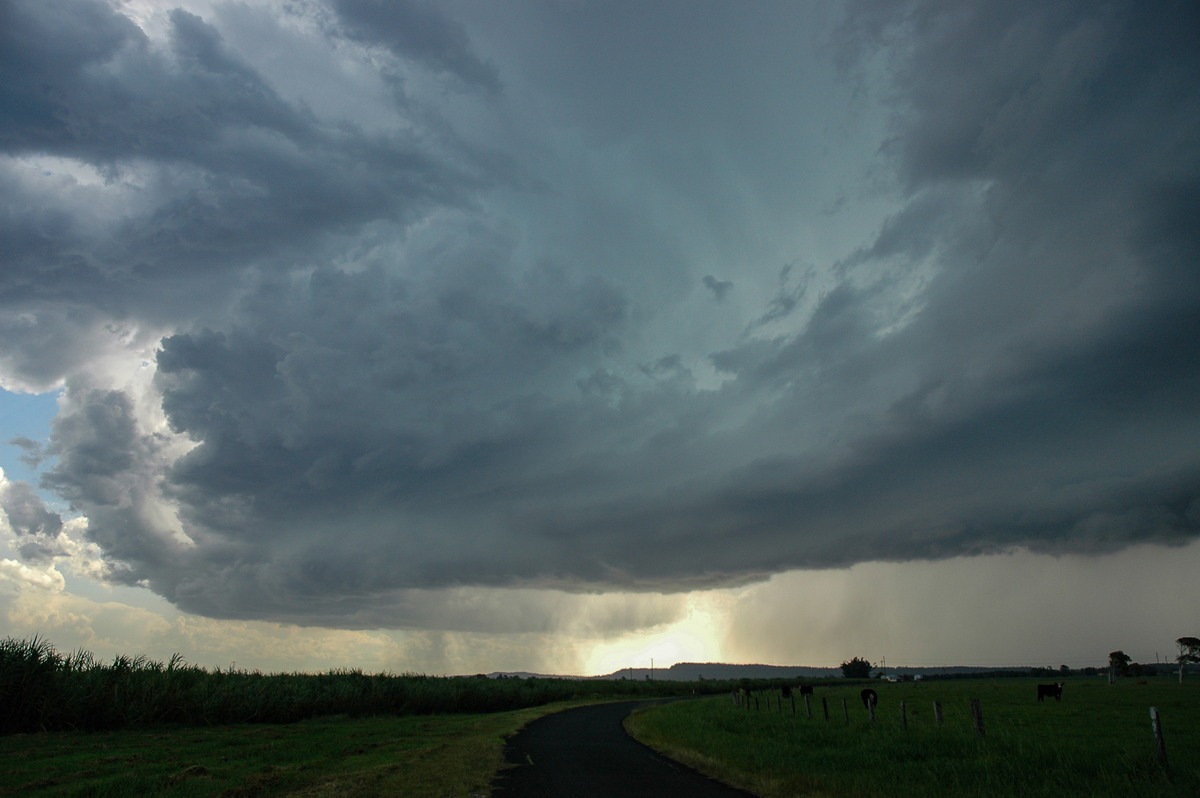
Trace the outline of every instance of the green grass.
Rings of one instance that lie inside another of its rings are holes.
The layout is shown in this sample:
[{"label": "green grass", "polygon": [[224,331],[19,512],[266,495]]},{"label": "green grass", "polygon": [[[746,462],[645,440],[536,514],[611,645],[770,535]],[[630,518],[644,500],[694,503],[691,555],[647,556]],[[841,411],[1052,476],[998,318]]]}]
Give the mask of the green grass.
[{"label": "green grass", "polygon": [[[818,687],[810,720],[798,695],[796,715],[786,701],[782,711],[740,709],[727,697],[686,701],[639,711],[626,724],[633,735],[645,743],[716,778],[763,796],[1020,796],[1027,798],[1074,796],[1110,796],[1114,798],[1189,796],[1200,795],[1200,683],[1180,685],[1164,678],[1140,685],[1129,679],[1112,688],[1100,680],[1068,679],[1062,702],[1036,703],[1035,678],[872,685],[881,695],[875,723],[870,722],[858,697],[859,686]],[[1165,771],[1157,760],[1148,709],[1156,705],[1162,716],[1170,767]],[[981,738],[974,729],[968,704],[973,697],[981,701],[986,735]],[[935,723],[933,701],[942,703],[944,724]],[[907,707],[907,728],[901,722],[900,701]],[[830,720],[824,720],[821,698],[829,705]],[[851,721],[846,723],[841,699],[846,699]]]},{"label": "green grass", "polygon": [[488,796],[490,780],[503,766],[504,739],[533,718],[584,702],[570,702],[510,712],[481,715],[423,716],[359,718],[331,717],[284,725],[240,725],[197,728],[178,727],[116,732],[59,732],[0,737],[0,796],[75,796],[79,798],[141,798],[148,796],[195,798],[270,795],[309,796],[393,796],[413,798]]}]

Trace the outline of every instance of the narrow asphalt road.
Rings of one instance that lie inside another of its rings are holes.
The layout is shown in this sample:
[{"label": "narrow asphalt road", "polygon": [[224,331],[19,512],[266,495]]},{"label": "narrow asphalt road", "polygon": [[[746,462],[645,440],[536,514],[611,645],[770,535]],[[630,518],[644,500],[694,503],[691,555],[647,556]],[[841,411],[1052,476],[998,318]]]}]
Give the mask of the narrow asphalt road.
[{"label": "narrow asphalt road", "polygon": [[500,773],[492,784],[495,798],[683,798],[751,798],[750,794],[731,788],[659,755],[626,734],[621,722],[634,709],[654,702],[636,701],[580,707],[548,715],[532,722],[511,738],[506,748],[506,761],[515,766]]}]

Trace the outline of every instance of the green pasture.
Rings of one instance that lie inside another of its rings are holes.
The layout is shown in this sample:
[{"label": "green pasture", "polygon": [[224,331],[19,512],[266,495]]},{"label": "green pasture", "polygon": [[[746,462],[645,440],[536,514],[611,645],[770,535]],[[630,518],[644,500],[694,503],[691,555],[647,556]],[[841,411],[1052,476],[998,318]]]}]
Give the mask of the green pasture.
[{"label": "green pasture", "polygon": [[[778,690],[757,692],[758,704],[738,707],[729,695],[680,702],[639,711],[627,721],[627,729],[640,741],[709,775],[767,798],[786,796],[1047,796],[1177,797],[1200,795],[1200,682],[1180,684],[1162,677],[1145,680],[1122,679],[1113,687],[1100,679],[1068,678],[1061,702],[1036,700],[1036,679],[959,680],[869,684],[880,695],[875,721],[871,721],[858,696],[864,684],[819,686],[810,700],[811,718],[800,696],[780,702]],[[1160,713],[1168,761],[1166,768],[1159,762],[1149,711],[1153,705]],[[977,698],[982,711],[984,735],[977,733],[969,706]],[[934,701],[941,703],[943,723],[935,721]]]},{"label": "green pasture", "polygon": [[241,724],[206,727],[165,726],[161,728],[106,732],[59,732],[0,736],[0,796],[104,798],[195,798],[278,795],[339,798],[382,795],[409,798],[488,796],[491,778],[503,765],[504,738],[540,715],[585,702],[569,702],[503,713],[364,718],[330,717],[289,724]]}]

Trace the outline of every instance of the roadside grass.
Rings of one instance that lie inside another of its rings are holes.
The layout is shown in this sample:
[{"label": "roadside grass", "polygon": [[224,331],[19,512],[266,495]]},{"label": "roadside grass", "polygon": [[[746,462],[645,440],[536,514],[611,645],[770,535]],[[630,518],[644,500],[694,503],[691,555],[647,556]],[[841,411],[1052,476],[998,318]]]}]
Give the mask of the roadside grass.
[{"label": "roadside grass", "polygon": [[192,798],[280,795],[312,797],[389,795],[407,798],[487,796],[492,777],[503,768],[504,739],[536,717],[590,701],[571,701],[504,713],[357,718],[327,717],[283,725],[242,724],[213,727],[170,727],[113,732],[60,732],[0,736],[0,796],[71,796],[81,798],[141,798],[145,796]]},{"label": "roadside grass", "polygon": [[[1161,677],[1141,686],[1128,679],[1111,688],[1101,680],[1069,679],[1061,702],[1035,702],[1035,679],[872,684],[880,696],[876,722],[870,721],[857,693],[863,685],[817,687],[809,719],[799,696],[795,715],[786,699],[780,712],[776,692],[760,694],[759,710],[739,709],[728,696],[683,701],[640,710],[625,722],[631,734],[653,748],[715,778],[767,798],[787,796],[1021,796],[1028,798],[1075,796],[1126,798],[1200,795],[1200,683],[1179,685]],[[1170,769],[1158,764],[1148,709],[1156,705],[1162,716]],[[977,735],[969,708],[972,697],[980,699],[986,735]],[[942,703],[944,723],[935,723],[933,701]],[[907,727],[901,721],[900,701],[906,702]],[[821,699],[829,706],[830,720],[825,720]],[[849,724],[843,712],[843,698],[849,711]]]}]

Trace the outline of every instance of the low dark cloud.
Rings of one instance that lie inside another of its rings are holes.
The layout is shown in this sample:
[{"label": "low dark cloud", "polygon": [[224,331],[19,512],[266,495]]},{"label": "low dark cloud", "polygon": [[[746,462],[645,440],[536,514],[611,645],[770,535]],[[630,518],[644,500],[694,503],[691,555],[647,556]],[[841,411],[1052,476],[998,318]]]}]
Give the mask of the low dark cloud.
[{"label": "low dark cloud", "polygon": [[19,436],[8,441],[8,444],[18,447],[23,452],[19,457],[22,462],[31,468],[36,469],[41,463],[43,459],[42,448],[41,444],[28,438],[23,436]]},{"label": "low dark cloud", "polygon": [[718,280],[711,275],[705,275],[703,279],[703,283],[708,290],[711,291],[717,301],[722,301],[733,288],[733,282]]},{"label": "low dark cloud", "polygon": [[[66,387],[43,483],[83,514],[117,581],[147,585],[188,611],[319,624],[542,631],[562,621],[533,589],[673,591],[754,581],[781,570],[1007,551],[1110,552],[1139,542],[1182,544],[1200,533],[1199,294],[1197,287],[1200,110],[1196,15],[1187,4],[848,3],[839,17],[805,20],[842,38],[809,57],[831,65],[817,78],[770,38],[798,22],[789,3],[733,25],[720,7],[643,10],[635,31],[619,6],[513,8],[542,39],[504,27],[487,10],[358,1],[296,5],[288,20],[310,46],[336,50],[377,119],[339,119],[284,92],[209,19],[173,10],[167,39],[155,41],[106,4],[9,3],[0,50],[0,175],[11,201],[0,201],[0,321],[9,342],[0,364],[12,380]],[[823,172],[858,117],[882,129],[853,190]],[[470,588],[531,588],[516,611],[471,598]],[[77,173],[51,183],[17,164],[52,155]],[[799,225],[824,226],[841,249],[825,257],[817,233],[797,253]],[[643,618],[596,619],[604,627],[668,620],[678,608],[654,605]],[[819,146],[795,141],[805,118],[823,118]],[[16,500],[14,530],[51,524]],[[410,86],[428,79],[443,86],[443,108]],[[114,357],[152,351],[134,368]]]},{"label": "low dark cloud", "polygon": [[[229,49],[213,25],[179,8],[168,13],[169,39],[152,44],[134,23],[105,4],[84,0],[8,3],[0,68],[0,151],[16,158],[69,158],[104,181],[107,195],[66,175],[53,201],[19,201],[29,189],[11,167],[4,176],[12,202],[0,204],[0,239],[7,254],[1,283],[3,303],[38,309],[35,320],[6,326],[24,340],[15,364],[44,380],[50,370],[74,368],[74,339],[105,318],[175,325],[225,303],[246,268],[287,269],[312,254],[320,236],[355,231],[369,222],[404,224],[433,208],[464,202],[468,191],[490,181],[494,156],[466,150],[448,136],[422,145],[413,132],[367,132],[349,120],[319,121],[307,108],[284,101],[256,70]],[[116,209],[99,230],[87,220],[89,204],[110,203]]]},{"label": "low dark cloud", "polygon": [[427,65],[437,71],[455,76],[465,85],[495,92],[500,91],[500,81],[495,69],[477,56],[463,27],[439,13],[435,5],[421,2],[373,0],[334,0],[333,5],[346,36],[359,41],[381,45],[400,58],[413,60]]},{"label": "low dark cloud", "polygon": [[19,536],[55,539],[64,528],[61,516],[48,510],[28,483],[5,480],[0,488],[0,508],[5,514],[9,527]]}]

